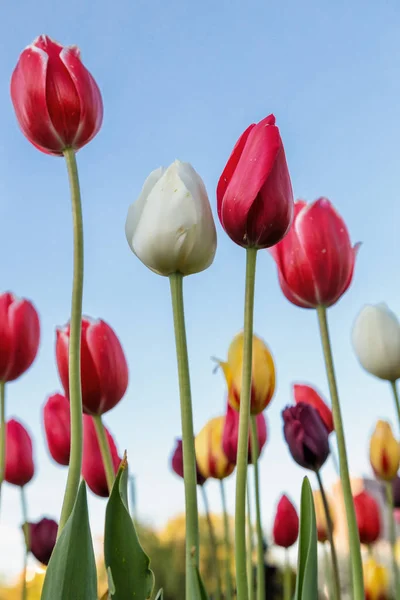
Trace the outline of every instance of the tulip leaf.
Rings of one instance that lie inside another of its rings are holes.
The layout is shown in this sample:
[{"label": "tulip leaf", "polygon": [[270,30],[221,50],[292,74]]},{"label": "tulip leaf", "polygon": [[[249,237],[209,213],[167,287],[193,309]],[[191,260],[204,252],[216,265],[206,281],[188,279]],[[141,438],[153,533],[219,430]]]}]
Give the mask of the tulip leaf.
[{"label": "tulip leaf", "polygon": [[140,544],[135,527],[129,512],[127,497],[128,473],[126,457],[124,457],[115,480],[107,506],[106,513],[104,548],[105,563],[108,574],[108,578],[112,583],[109,590],[112,600],[147,600],[151,595],[154,584],[154,574],[149,568],[150,561]]},{"label": "tulip leaf", "polygon": [[41,600],[97,600],[97,579],[95,559],[90,529],[87,501],[86,487],[84,481],[80,485],[76,501],[72,512],[54,548],[47,570],[42,593]]},{"label": "tulip leaf", "polygon": [[300,528],[298,556],[298,566],[296,586],[294,600],[318,600],[318,570],[317,547],[317,538],[316,519],[313,496],[309,481],[306,476],[303,481],[301,497]]},{"label": "tulip leaf", "polygon": [[197,583],[198,591],[197,589],[199,599],[202,600],[209,600],[208,594],[207,593],[198,568],[196,568]]}]

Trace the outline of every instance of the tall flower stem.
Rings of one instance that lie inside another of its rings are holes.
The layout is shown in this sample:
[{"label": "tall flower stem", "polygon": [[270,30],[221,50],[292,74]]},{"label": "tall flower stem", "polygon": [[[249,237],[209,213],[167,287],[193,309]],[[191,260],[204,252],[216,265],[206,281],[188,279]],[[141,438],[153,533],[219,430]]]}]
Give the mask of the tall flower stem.
[{"label": "tall flower stem", "polygon": [[322,544],[323,548],[324,560],[324,567],[326,580],[327,584],[328,594],[328,598],[333,598],[333,589],[332,566],[332,562],[330,558],[330,553],[328,549],[328,545],[326,542]]},{"label": "tall flower stem", "polygon": [[4,480],[5,474],[6,448],[6,431],[5,408],[5,382],[0,380],[0,502],[1,500],[1,490],[2,484]]},{"label": "tall flower stem", "polygon": [[292,596],[292,574],[289,557],[289,552],[287,548],[285,550],[285,559],[283,577],[283,582],[284,594],[283,596],[284,600],[291,600]]},{"label": "tall flower stem", "polygon": [[391,381],[390,383],[392,390],[395,402],[395,405],[397,413],[399,425],[400,427],[400,401],[397,388],[396,381]]},{"label": "tall flower stem", "polygon": [[115,475],[112,458],[110,446],[107,437],[104,425],[102,419],[100,415],[94,415],[93,419],[102,458],[103,465],[105,470],[107,484],[110,494],[112,489],[115,477]]},{"label": "tall flower stem", "polygon": [[254,600],[254,583],[253,560],[253,530],[251,512],[251,501],[250,486],[247,486],[247,574],[248,580],[249,600]]},{"label": "tall flower stem", "polygon": [[340,585],[340,580],[338,563],[335,545],[333,535],[333,525],[328,503],[320,472],[316,470],[316,474],[321,494],[325,515],[327,526],[327,531],[331,554],[333,578],[333,594],[332,596],[333,600],[340,600],[341,596]]},{"label": "tall flower stem", "polygon": [[169,277],[170,283],[176,345],[181,411],[182,436],[186,516],[186,600],[193,600],[192,582],[196,576],[196,569],[199,563],[199,543],[196,469],[193,422],[189,368],[185,324],[183,296],[183,276],[178,272]]},{"label": "tall flower stem", "polygon": [[21,503],[23,519],[23,529],[25,542],[24,563],[22,577],[21,600],[26,600],[27,596],[26,575],[27,577],[27,565],[30,546],[30,535],[28,521],[27,504],[24,486],[21,486]]},{"label": "tall flower stem", "polygon": [[347,519],[351,562],[352,564],[352,580],[353,584],[354,600],[364,600],[364,593],[363,572],[359,536],[352,494],[347,456],[341,411],[337,386],[332,351],[328,327],[326,307],[319,306],[317,310],[322,344],[330,393],[334,423],[337,439],[340,467],[340,474]]},{"label": "tall flower stem", "polygon": [[69,148],[64,151],[68,173],[71,193],[73,228],[73,283],[71,309],[69,349],[69,390],[71,425],[71,435],[70,460],[66,487],[58,531],[58,537],[65,525],[72,511],[78,491],[81,472],[83,436],[80,358],[82,306],[84,267],[83,222],[79,180],[75,153],[73,149]]},{"label": "tall flower stem", "polygon": [[233,600],[233,595],[231,575],[230,567],[231,555],[231,548],[230,531],[226,500],[225,493],[224,483],[221,478],[220,483],[221,497],[223,510],[224,526],[225,552],[226,581],[225,596],[226,600]]},{"label": "tall flower stem", "polygon": [[393,574],[395,593],[395,598],[400,598],[400,579],[399,570],[396,558],[396,529],[394,515],[394,503],[392,483],[390,480],[386,484],[386,491],[389,514],[389,530],[390,540],[392,555],[392,562]]},{"label": "tall flower stem", "polygon": [[256,417],[253,414],[250,419],[251,446],[252,454],[252,460],[254,468],[255,493],[256,507],[257,548],[257,600],[265,600],[266,593],[265,590],[265,576],[264,553],[263,537],[261,515],[259,480],[258,458],[259,452]]},{"label": "tall flower stem", "polygon": [[251,396],[253,324],[254,298],[257,250],[253,248],[246,248],[246,271],[245,294],[244,321],[243,367],[240,403],[239,430],[237,460],[236,493],[235,526],[235,556],[236,568],[237,600],[248,600],[248,590],[246,556],[246,492],[248,457],[248,447],[250,412]]},{"label": "tall flower stem", "polygon": [[213,524],[209,507],[208,497],[204,485],[200,486],[203,500],[204,508],[206,516],[207,521],[210,545],[211,550],[210,552],[214,570],[216,587],[215,594],[215,600],[221,600],[221,578],[219,565],[218,558],[218,547]]}]

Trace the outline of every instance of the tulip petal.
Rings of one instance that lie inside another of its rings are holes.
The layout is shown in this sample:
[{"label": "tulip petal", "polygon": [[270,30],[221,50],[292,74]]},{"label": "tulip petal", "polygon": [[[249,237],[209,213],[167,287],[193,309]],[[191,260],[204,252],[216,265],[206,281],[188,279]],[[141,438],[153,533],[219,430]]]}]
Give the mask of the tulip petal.
[{"label": "tulip petal", "polygon": [[40,326],[38,314],[32,304],[26,300],[18,299],[9,306],[8,316],[9,322],[9,331],[12,342],[12,351],[8,368],[5,377],[4,381],[11,381],[16,379],[31,366],[36,356],[39,344],[40,334]]}]

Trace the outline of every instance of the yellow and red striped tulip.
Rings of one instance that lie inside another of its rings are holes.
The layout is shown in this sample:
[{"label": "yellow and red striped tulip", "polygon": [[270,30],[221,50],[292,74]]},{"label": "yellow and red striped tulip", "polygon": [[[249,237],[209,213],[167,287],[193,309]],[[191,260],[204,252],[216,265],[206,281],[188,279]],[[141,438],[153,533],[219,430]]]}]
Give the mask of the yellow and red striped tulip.
[{"label": "yellow and red striped tulip", "polygon": [[199,471],[203,477],[208,478],[224,479],[233,472],[235,465],[230,463],[223,450],[222,445],[222,439],[225,417],[221,416],[210,420],[206,424],[195,438],[195,445],[196,459]]},{"label": "yellow and red striped tulip", "polygon": [[390,424],[385,421],[379,420],[370,441],[370,462],[376,476],[380,479],[387,481],[393,480],[396,476],[399,469],[400,461],[400,447],[398,442],[394,436]]},{"label": "yellow and red striped tulip", "polygon": [[378,563],[373,558],[369,558],[364,564],[363,571],[364,569],[364,576],[365,598],[367,600],[389,600],[390,596],[389,581],[389,575],[386,568]]}]

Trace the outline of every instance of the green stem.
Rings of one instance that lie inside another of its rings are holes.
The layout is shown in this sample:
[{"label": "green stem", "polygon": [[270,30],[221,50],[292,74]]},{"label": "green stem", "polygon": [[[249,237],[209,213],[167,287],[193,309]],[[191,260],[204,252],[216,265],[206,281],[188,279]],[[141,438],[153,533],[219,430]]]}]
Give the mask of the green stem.
[{"label": "green stem", "polygon": [[327,587],[328,591],[328,598],[333,598],[333,590],[332,565],[332,561],[331,561],[328,549],[328,545],[325,541],[322,545],[323,546],[324,562],[324,566],[326,582]]},{"label": "green stem", "polygon": [[391,381],[390,383],[392,390],[395,402],[396,409],[398,418],[399,425],[400,427],[400,402],[397,388],[396,381]]},{"label": "green stem", "polygon": [[397,564],[396,555],[396,528],[394,514],[394,501],[393,494],[392,481],[388,481],[386,484],[386,491],[389,514],[389,532],[392,555],[392,563],[393,575],[395,591],[395,597],[398,598],[400,597],[400,580],[399,569]]},{"label": "green stem", "polygon": [[0,501],[1,499],[1,490],[2,484],[4,480],[5,474],[6,448],[6,431],[5,408],[5,382],[0,380]]},{"label": "green stem", "polygon": [[70,328],[69,351],[69,390],[71,425],[71,435],[70,458],[67,481],[58,531],[58,537],[66,523],[73,509],[79,486],[81,473],[83,436],[82,425],[82,402],[81,387],[80,354],[82,307],[84,264],[83,225],[81,199],[78,173],[76,159],[74,150],[69,148],[64,151],[68,172],[71,193],[73,228],[73,254],[74,260]]},{"label": "green stem", "polygon": [[94,415],[93,420],[96,431],[97,437],[99,444],[103,464],[105,471],[107,484],[110,494],[112,489],[115,478],[115,475],[112,458],[111,451],[108,441],[104,425],[102,419],[100,415]]},{"label": "green stem", "polygon": [[257,548],[257,600],[265,600],[266,593],[265,590],[265,573],[264,556],[263,537],[261,515],[259,480],[258,458],[259,452],[256,417],[252,414],[250,421],[251,444],[252,454],[252,460],[254,468],[255,491],[256,507]]},{"label": "green stem", "polygon": [[322,344],[331,398],[332,409],[337,440],[339,457],[341,481],[346,512],[349,538],[349,545],[352,568],[352,580],[353,584],[354,600],[364,600],[364,593],[363,572],[359,536],[352,494],[347,456],[341,411],[337,386],[332,352],[327,319],[326,307],[319,306],[317,310]]},{"label": "green stem", "polygon": [[291,600],[292,594],[292,572],[290,564],[289,556],[289,552],[287,548],[285,550],[285,560],[283,578],[284,596],[284,600]]},{"label": "green stem", "polygon": [[327,533],[330,546],[332,563],[333,583],[333,600],[340,600],[341,597],[339,569],[335,545],[333,535],[333,525],[328,503],[320,472],[316,471],[317,478],[321,494],[324,509],[327,526]]},{"label": "green stem", "polygon": [[253,531],[251,513],[251,500],[250,487],[248,484],[247,489],[247,574],[248,580],[249,600],[254,600],[254,582],[253,559]]},{"label": "green stem", "polygon": [[226,502],[225,491],[223,480],[221,478],[220,483],[221,497],[223,510],[224,526],[225,552],[226,581],[226,592],[225,596],[226,600],[233,600],[233,594],[231,576],[230,568],[231,560],[231,547],[230,532],[229,521]]},{"label": "green stem", "polygon": [[25,543],[24,562],[22,578],[21,600],[26,600],[27,596],[26,576],[27,574],[27,566],[30,544],[30,536],[28,520],[27,504],[26,499],[25,490],[24,486],[21,486],[21,501],[23,520],[23,528]]},{"label": "green stem", "polygon": [[196,572],[199,562],[199,545],[196,468],[192,407],[189,368],[185,324],[183,296],[183,277],[179,272],[169,276],[170,283],[176,345],[180,396],[183,452],[186,519],[186,600],[192,600],[194,583]]},{"label": "green stem", "polygon": [[213,524],[209,508],[209,504],[207,495],[204,484],[200,486],[201,489],[203,501],[207,522],[209,535],[211,559],[213,564],[213,571],[214,569],[216,587],[215,592],[215,600],[221,600],[221,578],[219,565],[218,558],[218,547]]},{"label": "green stem", "polygon": [[248,448],[251,394],[252,363],[253,327],[254,297],[257,250],[253,248],[246,248],[246,272],[245,295],[244,320],[243,361],[242,384],[240,402],[239,428],[237,462],[236,492],[235,527],[235,554],[236,570],[237,600],[248,600],[247,568],[246,561],[246,492],[248,457]]}]

